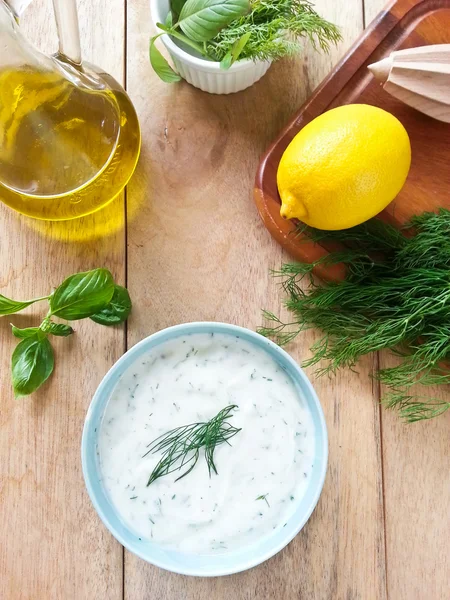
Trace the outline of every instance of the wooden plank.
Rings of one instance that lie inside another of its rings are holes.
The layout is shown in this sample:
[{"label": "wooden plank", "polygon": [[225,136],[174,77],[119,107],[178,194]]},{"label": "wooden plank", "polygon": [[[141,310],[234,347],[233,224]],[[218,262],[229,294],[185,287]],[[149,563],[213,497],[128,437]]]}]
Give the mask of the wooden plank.
[{"label": "wooden plank", "polygon": [[[450,550],[449,546],[450,524],[448,505],[450,482],[448,461],[450,413],[426,423],[422,422],[411,425],[403,424],[395,413],[383,410],[382,419],[384,483],[385,489],[387,572],[389,597],[398,600],[420,600],[426,596],[427,600],[440,600],[448,597],[448,575],[450,567]],[[431,389],[426,391],[437,398],[450,400],[449,390]],[[381,368],[393,366],[395,359],[384,353],[380,358]]]},{"label": "wooden plank", "polygon": [[366,28],[370,24],[372,20],[376,18],[379,13],[386,7],[392,3],[391,0],[363,0],[364,10],[364,24]]},{"label": "wooden plank", "polygon": [[[448,467],[448,436],[450,413],[431,422],[403,425],[394,412],[382,411],[382,440],[386,525],[387,585],[389,597],[396,600],[439,600],[448,597],[448,574],[450,567],[450,548],[448,541],[450,534],[450,514],[448,508],[448,498],[450,487],[450,473]],[[367,23],[384,8],[385,0],[365,0],[365,14]],[[380,353],[380,367],[384,368],[395,365],[395,359],[387,353]],[[428,392],[436,397],[449,399],[450,395],[447,389],[432,389]]]},{"label": "wooden plank", "polygon": [[[260,308],[280,310],[282,295],[268,272],[287,258],[261,225],[251,197],[259,156],[294,112],[362,30],[362,2],[322,0],[316,4],[320,12],[343,27],[344,42],[327,57],[307,49],[303,59],[284,61],[273,66],[259,84],[235,96],[209,96],[184,83],[171,86],[161,83],[151,71],[147,57],[150,18],[147,0],[136,0],[128,5],[128,90],[138,110],[143,131],[143,154],[137,173],[127,191],[130,214],[128,232],[128,283],[135,307],[128,329],[129,346],[162,327],[191,320],[222,320],[254,328],[261,323]],[[189,578],[168,574],[125,552],[125,599],[130,600],[149,598],[187,600],[210,600],[264,598],[287,600],[295,598],[386,598],[378,395],[368,376],[373,366],[370,358],[360,365],[359,374],[345,372],[330,380],[322,379],[315,384],[325,410],[330,436],[330,465],[323,495],[310,522],[285,551],[258,568],[235,576],[216,579]],[[306,356],[314,334],[304,334],[289,348],[296,360]]]},{"label": "wooden plank", "polygon": [[[6,600],[74,600],[99,598],[122,599],[122,549],[107,532],[92,507],[84,488],[80,462],[80,446],[82,426],[90,399],[102,376],[124,349],[124,335],[121,329],[107,329],[90,322],[76,323],[74,339],[60,339],[55,343],[56,367],[51,381],[30,398],[14,401],[10,383],[10,358],[15,342],[10,331],[9,321],[21,326],[39,322],[45,307],[39,306],[21,316],[6,317],[0,321],[0,367],[2,407],[0,417],[0,515],[0,597]],[[75,272],[99,266],[108,266],[119,280],[124,280],[123,198],[119,199],[96,216],[52,225],[23,218],[1,204],[0,209],[0,242],[2,266],[0,292],[16,298],[28,298],[47,293],[67,276]],[[123,81],[124,0],[79,1],[82,43],[85,58],[101,66]],[[42,50],[56,50],[57,44],[50,0],[36,0],[22,19],[27,33]]]}]

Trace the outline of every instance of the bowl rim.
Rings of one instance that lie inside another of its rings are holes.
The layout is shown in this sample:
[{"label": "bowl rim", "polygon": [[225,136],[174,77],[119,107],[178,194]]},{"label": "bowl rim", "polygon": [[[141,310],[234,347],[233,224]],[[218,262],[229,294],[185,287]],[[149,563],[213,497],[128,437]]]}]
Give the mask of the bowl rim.
[{"label": "bowl rim", "polygon": [[[270,63],[273,61],[266,61],[247,59],[237,60],[229,69],[225,70],[220,67],[220,62],[211,61],[197,57],[185,51],[173,42],[168,34],[162,34],[161,39],[168,51],[181,61],[198,70],[217,73],[224,75],[250,69],[261,63]],[[160,0],[150,0],[150,8],[151,18],[155,29],[158,22],[163,23],[165,18],[162,13],[160,7]]]},{"label": "bowl rim", "polygon": [[[167,571],[183,575],[206,577],[212,577],[230,575],[250,569],[271,558],[287,546],[305,525],[316,507],[324,486],[328,464],[328,432],[323,410],[318,397],[311,383],[303,370],[287,352],[275,343],[256,332],[244,327],[217,321],[194,321],[168,327],[149,335],[130,348],[115,362],[102,379],[93,396],[87,411],[83,428],[81,446],[81,460],[83,477],[88,494],[97,513],[103,523],[116,540],[128,550],[146,562]],[[289,534],[280,542],[264,553],[251,558],[231,568],[218,568],[214,571],[205,573],[191,567],[174,568],[162,560],[154,559],[150,560],[146,554],[126,539],[112,524],[98,499],[88,466],[88,458],[95,449],[90,447],[88,437],[93,426],[92,415],[97,404],[103,401],[104,391],[111,379],[114,379],[124,363],[130,362],[130,356],[138,358],[143,348],[150,344],[153,348],[159,344],[151,344],[161,338],[160,343],[166,342],[166,336],[176,332],[176,337],[193,333],[210,332],[217,329],[222,333],[236,335],[242,334],[255,340],[257,346],[263,342],[292,367],[296,375],[308,389],[309,395],[308,400],[313,402],[318,415],[318,425],[322,438],[320,449],[323,457],[319,470],[318,481],[311,500],[307,509]]]}]

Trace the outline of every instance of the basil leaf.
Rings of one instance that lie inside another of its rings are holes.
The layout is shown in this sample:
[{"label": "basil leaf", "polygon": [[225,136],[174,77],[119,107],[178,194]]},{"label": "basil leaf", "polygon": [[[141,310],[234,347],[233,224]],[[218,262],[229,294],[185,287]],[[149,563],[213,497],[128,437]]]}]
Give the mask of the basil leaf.
[{"label": "basil leaf", "polygon": [[44,326],[43,329],[45,332],[55,336],[66,337],[74,333],[74,331],[72,327],[66,324],[50,322]]},{"label": "basil leaf", "polygon": [[15,326],[11,324],[12,328],[12,332],[14,336],[21,339],[25,339],[27,338],[36,336],[37,332],[39,331],[39,327],[34,327],[24,328],[22,329]]},{"label": "basil leaf", "polygon": [[8,298],[0,294],[0,316],[5,315],[13,314],[22,310],[37,301],[45,299],[46,298],[40,298],[27,301],[16,301]]},{"label": "basil leaf", "polygon": [[242,36],[234,42],[232,47],[222,60],[220,64],[220,69],[226,70],[230,68],[232,64],[237,61],[244,48],[248,41],[251,36],[251,32],[247,32]]},{"label": "basil leaf", "polygon": [[187,0],[182,9],[180,14],[180,18],[177,24],[189,38],[197,42],[207,41],[211,39],[224,27],[236,18],[249,12],[250,8],[249,0]]},{"label": "basil leaf", "polygon": [[225,70],[229,69],[233,61],[231,50],[227,52],[227,53],[224,57],[220,63],[220,69]]},{"label": "basil leaf", "polygon": [[162,30],[166,33],[175,38],[181,41],[185,44],[190,46],[200,54],[207,58],[203,46],[191,40],[187,36],[173,28],[170,28],[160,23],[157,23],[157,27]]},{"label": "basil leaf", "polygon": [[247,32],[237,40],[234,43],[231,50],[232,55],[233,59],[233,64],[236,60],[237,61],[245,46],[249,40],[251,36],[251,32]]},{"label": "basil leaf", "polygon": [[67,320],[76,320],[89,317],[105,307],[110,301],[114,292],[114,283],[112,275],[107,269],[100,268],[94,270],[78,273],[67,278],[54,292],[49,298],[50,310],[51,314]]},{"label": "basil leaf", "polygon": [[127,319],[131,311],[132,305],[130,297],[127,289],[121,286],[116,284],[113,296],[111,302],[103,310],[90,317],[95,322],[106,326],[115,325],[121,323]]},{"label": "basil leaf", "polygon": [[171,0],[170,5],[172,13],[175,18],[173,20],[177,21],[185,3],[186,3],[186,0]]},{"label": "basil leaf", "polygon": [[155,40],[162,34],[160,34],[150,39],[150,48],[149,50],[150,62],[155,72],[163,82],[170,83],[176,82],[181,80],[181,78],[171,67],[165,58],[155,46]]},{"label": "basil leaf", "polygon": [[24,339],[16,346],[12,356],[12,380],[15,397],[19,398],[32,393],[42,385],[52,373],[54,366],[54,359],[53,350],[47,337],[39,338],[37,334],[35,336]]},{"label": "basil leaf", "polygon": [[165,23],[164,23],[166,27],[170,28],[174,25],[173,24],[174,15],[172,11],[169,11],[165,20]]}]

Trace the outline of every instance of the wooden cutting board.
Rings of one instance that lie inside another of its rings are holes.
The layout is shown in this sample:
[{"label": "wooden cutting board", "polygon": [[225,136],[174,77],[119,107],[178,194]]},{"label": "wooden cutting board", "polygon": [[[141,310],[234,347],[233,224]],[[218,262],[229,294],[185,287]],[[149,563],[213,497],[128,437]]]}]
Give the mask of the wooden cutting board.
[{"label": "wooden cutting board", "polygon": [[[348,103],[364,103],[378,106],[392,113],[403,123],[410,137],[412,149],[412,165],[405,186],[397,197],[378,217],[399,227],[413,215],[443,207],[450,208],[450,125],[430,118],[390,96],[368,70],[367,65],[376,62],[389,55],[394,50],[425,45],[450,43],[450,0],[398,0],[389,3],[385,10],[377,17],[299,111],[270,147],[260,162],[255,181],[254,198],[263,222],[273,237],[296,259],[303,262],[312,262],[327,253],[327,247],[314,243],[295,233],[297,222],[282,219],[279,214],[280,200],[276,183],[276,173],[281,156],[293,137],[310,121],[325,111]],[[344,277],[344,267],[339,265],[332,268],[317,268],[317,275],[329,279]]]}]

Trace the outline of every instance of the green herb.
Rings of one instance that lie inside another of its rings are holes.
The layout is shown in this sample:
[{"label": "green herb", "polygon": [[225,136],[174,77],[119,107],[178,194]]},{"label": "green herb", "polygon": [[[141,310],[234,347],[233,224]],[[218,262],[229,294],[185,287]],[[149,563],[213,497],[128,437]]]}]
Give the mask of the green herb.
[{"label": "green herb", "polygon": [[171,0],[170,4],[171,8],[171,10],[169,14],[171,15],[171,21],[175,20],[175,22],[179,20],[179,16],[186,2],[186,0]]},{"label": "green herb", "polygon": [[149,55],[150,57],[150,62],[153,69],[164,82],[169,83],[180,81],[181,77],[172,69],[155,45],[155,41],[159,38],[161,34],[151,38],[150,43]]},{"label": "green herb", "polygon": [[144,457],[151,453],[163,452],[162,457],[150,475],[147,486],[159,478],[181,469],[185,466],[190,465],[184,473],[174,481],[181,479],[193,470],[199,459],[201,450],[203,448],[210,477],[212,472],[218,474],[214,459],[214,454],[216,447],[224,443],[229,444],[228,440],[236,435],[241,429],[233,427],[228,421],[233,415],[229,414],[238,407],[234,405],[229,405],[222,410],[208,422],[199,422],[179,427],[171,430],[159,437],[146,447],[150,449],[142,456]]},{"label": "green herb", "polygon": [[113,296],[108,305],[98,312],[90,317],[90,319],[99,324],[108,326],[118,324],[126,320],[131,312],[132,305],[130,297],[127,289],[122,286],[115,284]]},{"label": "green herb", "polygon": [[249,30],[235,41],[230,49],[222,59],[220,63],[220,67],[226,71],[232,64],[238,60],[251,36],[251,32]]},{"label": "green herb", "polygon": [[297,0],[253,0],[251,4],[251,12],[247,15],[233,21],[228,27],[223,29],[211,40],[206,45],[207,56],[215,61],[222,61],[232,49],[243,38],[248,35],[244,46],[239,54],[239,59],[266,60],[276,60],[300,53],[302,49],[302,38],[307,37],[315,49],[319,48],[325,52],[329,51],[330,44],[336,44],[341,38],[338,28],[324,19],[313,9],[313,5],[309,1]]},{"label": "green herb", "polygon": [[[222,69],[229,69],[233,63],[240,59],[265,60],[275,60],[298,53],[302,48],[301,39],[305,37],[309,39],[315,48],[319,47],[327,52],[331,43],[337,43],[341,38],[338,28],[318,15],[309,0],[171,0],[171,9],[165,24],[157,24],[158,28],[186,44],[206,59],[219,62]],[[174,82],[180,79],[154,45],[161,33],[150,40],[150,60],[153,68],[164,82]]]},{"label": "green herb", "polygon": [[248,0],[187,0],[183,6],[180,13],[179,19],[175,26],[180,28],[189,39],[196,42],[205,42],[212,39],[225,26],[238,17],[250,11],[250,5]]},{"label": "green herb", "polygon": [[41,325],[41,330],[48,334],[60,337],[66,337],[74,333],[74,331],[72,327],[66,324],[53,322],[48,319],[44,319]]},{"label": "green herb", "polygon": [[71,321],[89,317],[96,322],[105,325],[114,325],[125,321],[131,311],[131,300],[126,289],[115,284],[111,274],[108,270],[100,268],[70,276],[49,296],[22,302],[12,300],[0,295],[0,316],[15,313],[38,301],[48,300],[49,310],[39,327],[18,328],[12,324],[12,334],[22,340],[17,346],[12,355],[12,380],[15,396],[20,397],[30,394],[41,386],[52,373],[54,366],[54,356],[48,335],[66,337],[75,332],[69,324],[53,322],[54,316]]},{"label": "green herb", "polygon": [[39,301],[47,299],[47,297],[44,297],[26,301],[16,301],[8,298],[0,294],[0,316],[3,316],[16,313],[22,310],[32,304]]},{"label": "green herb", "polygon": [[89,317],[101,310],[108,305],[112,298],[114,293],[114,282],[111,273],[106,269],[96,269],[94,270],[75,274],[69,277],[59,286],[49,298],[50,310],[51,314],[67,320],[77,320]]},{"label": "green herb", "polygon": [[267,499],[267,497],[269,494],[268,493],[263,495],[258,496],[255,500],[257,501],[260,500],[264,500],[269,508],[270,508],[270,505]]},{"label": "green herb", "polygon": [[54,357],[52,347],[46,336],[42,337],[38,332],[32,336],[22,340],[15,349],[12,356],[12,374],[15,396],[18,398],[32,393],[44,383],[52,373],[54,365]]},{"label": "green herb", "polygon": [[25,339],[30,337],[34,337],[40,329],[39,327],[32,327],[20,329],[12,325],[12,332],[14,336],[20,339]]},{"label": "green herb", "polygon": [[164,25],[168,28],[170,28],[173,26],[174,20],[174,14],[179,14],[172,11],[169,11],[166,18]]},{"label": "green herb", "polygon": [[[274,326],[261,328],[260,332],[283,344],[291,340],[303,330],[314,327],[323,330],[323,335],[311,348],[313,355],[304,365],[315,365],[321,360],[327,361],[326,366],[318,369],[317,374],[330,373],[341,367],[353,367],[361,356],[383,349],[392,349],[400,359],[400,365],[379,370],[374,376],[389,389],[382,401],[387,407],[398,409],[400,416],[410,422],[436,417],[450,408],[450,402],[411,393],[411,387],[416,384],[423,386],[450,383],[450,369],[446,363],[450,358],[450,211],[442,209],[437,213],[426,213],[412,218],[406,235],[377,219],[348,230],[332,232],[320,231],[303,226],[300,230],[316,242],[332,240],[347,245],[311,265],[302,263],[287,264],[275,275],[282,278],[284,288],[288,295],[286,306],[295,315],[292,323],[285,323],[270,313],[264,313]],[[347,270],[346,280],[340,282],[325,282],[315,280],[311,272],[317,263],[328,264],[345,263]],[[299,283],[306,275],[309,279],[310,287],[304,290]]]},{"label": "green herb", "polygon": [[[165,24],[157,24],[158,28],[186,44],[200,54],[205,55],[205,43],[216,35],[224,27],[239,16],[248,12],[250,8],[249,0],[189,0],[185,2],[177,0],[171,6],[170,15]],[[162,80],[168,83],[179,81],[180,77],[170,66],[166,60],[156,47],[155,42],[162,33],[150,39],[150,61],[154,70]]]}]

